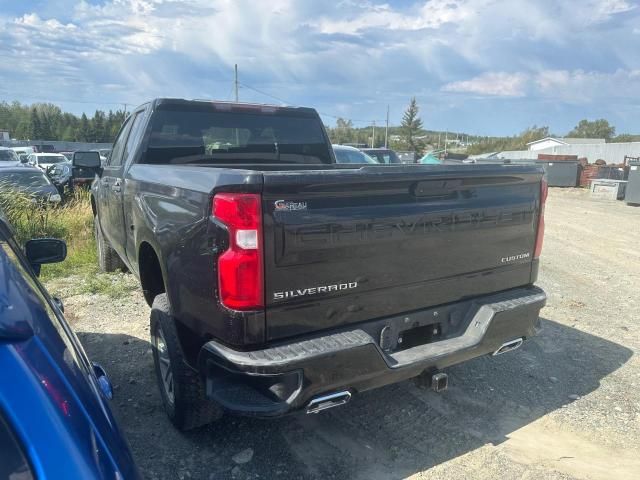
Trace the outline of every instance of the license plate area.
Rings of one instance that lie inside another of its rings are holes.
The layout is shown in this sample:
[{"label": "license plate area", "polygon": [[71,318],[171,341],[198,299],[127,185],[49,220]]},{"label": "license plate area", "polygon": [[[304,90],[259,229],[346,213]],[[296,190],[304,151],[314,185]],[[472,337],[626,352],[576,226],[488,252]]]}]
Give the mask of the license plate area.
[{"label": "license plate area", "polygon": [[439,323],[418,326],[402,331],[398,334],[396,351],[400,351],[437,341],[442,338],[442,329]]}]

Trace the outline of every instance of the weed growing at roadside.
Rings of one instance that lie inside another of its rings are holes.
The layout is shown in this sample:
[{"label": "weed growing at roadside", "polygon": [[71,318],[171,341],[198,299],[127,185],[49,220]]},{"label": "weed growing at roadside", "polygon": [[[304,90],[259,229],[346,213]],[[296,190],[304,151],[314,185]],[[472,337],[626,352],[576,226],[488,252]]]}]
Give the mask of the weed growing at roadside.
[{"label": "weed growing at roadside", "polygon": [[57,205],[46,202],[34,202],[31,196],[25,193],[6,186],[0,185],[0,208],[13,228],[16,239],[20,245],[32,238],[58,238],[66,241],[68,249],[67,258],[64,262],[42,266],[41,278],[45,281],[52,278],[79,273],[88,274],[97,272],[97,264],[96,247],[93,232],[93,218],[89,191],[77,189],[66,199],[63,205]]}]

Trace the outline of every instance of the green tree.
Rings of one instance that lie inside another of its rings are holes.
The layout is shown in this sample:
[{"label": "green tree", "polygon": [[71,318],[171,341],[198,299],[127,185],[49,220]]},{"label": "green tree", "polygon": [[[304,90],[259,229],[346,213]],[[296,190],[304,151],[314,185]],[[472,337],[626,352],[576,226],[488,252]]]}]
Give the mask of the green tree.
[{"label": "green tree", "polygon": [[60,136],[60,139],[64,141],[75,141],[76,137],[74,128],[70,125],[67,125],[62,132]]},{"label": "green tree", "polygon": [[610,140],[614,141],[612,142],[620,142],[618,143],[627,142],[640,142],[640,135],[626,134],[620,134]]},{"label": "green tree", "polygon": [[611,126],[607,120],[601,119],[591,121],[584,119],[578,123],[578,125],[566,136],[576,138],[603,138],[607,140],[611,139],[615,134],[615,127]]},{"label": "green tree", "polygon": [[353,123],[351,120],[340,118],[338,118],[336,122],[335,134],[336,138],[336,143],[340,144],[349,143],[353,143],[354,134],[353,131]]},{"label": "green tree", "polygon": [[77,131],[76,138],[78,141],[87,142],[93,141],[90,139],[91,135],[91,126],[89,121],[85,113],[83,113],[80,119],[79,126]]},{"label": "green tree", "polygon": [[99,142],[105,142],[107,137],[105,130],[106,127],[105,123],[106,121],[104,112],[97,110],[96,111],[93,118],[91,121],[91,133],[92,141]]},{"label": "green tree", "polygon": [[30,126],[29,131],[31,135],[33,140],[39,140],[43,139],[42,134],[42,128],[40,120],[39,115],[35,106],[31,108],[30,117]]},{"label": "green tree", "polygon": [[545,138],[550,136],[549,130],[549,126],[543,126],[539,127],[535,125],[524,130],[520,135],[519,138],[521,140],[520,144],[526,147],[527,144],[531,142]]},{"label": "green tree", "polygon": [[422,121],[419,117],[419,107],[415,97],[413,97],[406,111],[404,112],[401,125],[402,136],[404,141],[410,150],[414,152],[418,155],[422,155],[424,147],[424,144],[415,138],[422,131]]},{"label": "green tree", "polygon": [[33,138],[31,130],[31,123],[27,120],[22,120],[17,126],[13,133],[13,137],[17,139],[29,139]]}]

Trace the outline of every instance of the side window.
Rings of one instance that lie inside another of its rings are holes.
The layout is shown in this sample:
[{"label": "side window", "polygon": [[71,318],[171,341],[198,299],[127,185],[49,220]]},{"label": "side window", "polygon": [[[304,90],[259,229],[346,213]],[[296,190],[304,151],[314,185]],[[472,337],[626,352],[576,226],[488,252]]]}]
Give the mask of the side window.
[{"label": "side window", "polygon": [[129,117],[126,121],[117,138],[114,144],[113,149],[109,158],[109,166],[117,166],[121,165],[122,161],[122,156],[125,144],[132,124],[131,117]]},{"label": "side window", "polygon": [[23,449],[18,440],[0,414],[0,478],[13,479],[19,479],[30,480],[34,478],[33,472],[32,472]]},{"label": "side window", "polygon": [[122,156],[122,163],[125,163],[129,160],[130,156],[134,154],[137,145],[142,134],[142,128],[144,117],[144,111],[141,111],[136,114],[132,124],[131,131],[127,140],[124,152]]}]

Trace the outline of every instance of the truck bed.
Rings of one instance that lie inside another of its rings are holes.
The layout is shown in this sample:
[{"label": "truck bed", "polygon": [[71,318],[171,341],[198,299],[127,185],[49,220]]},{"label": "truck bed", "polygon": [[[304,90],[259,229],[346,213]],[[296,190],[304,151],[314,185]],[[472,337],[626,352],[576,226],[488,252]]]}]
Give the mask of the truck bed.
[{"label": "truck bed", "polygon": [[[267,344],[281,339],[403,313],[532,284],[537,276],[537,262],[533,257],[540,205],[541,168],[533,166],[476,165],[446,166],[409,165],[348,168],[332,166],[308,169],[243,165],[242,169],[204,166],[133,165],[126,190],[136,197],[131,215],[148,224],[151,218],[155,223],[136,230],[139,236],[152,237],[165,257],[167,282],[178,287],[170,289],[172,304],[180,319],[199,335],[216,337],[233,344]],[[217,303],[215,266],[220,253],[210,250],[225,234],[211,215],[211,200],[219,191],[251,192],[261,194],[263,215],[264,309],[256,312],[228,312]],[[230,325],[238,330],[232,335]]]}]

